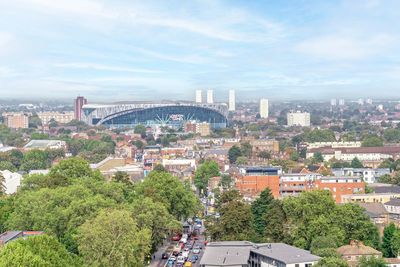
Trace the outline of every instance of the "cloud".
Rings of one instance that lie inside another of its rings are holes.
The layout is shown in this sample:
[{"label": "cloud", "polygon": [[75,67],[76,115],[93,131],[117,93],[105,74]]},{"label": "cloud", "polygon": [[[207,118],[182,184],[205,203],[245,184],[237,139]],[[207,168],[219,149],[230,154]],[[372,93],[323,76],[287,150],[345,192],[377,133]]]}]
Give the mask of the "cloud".
[{"label": "cloud", "polygon": [[390,47],[394,43],[395,39],[391,36],[384,34],[378,34],[374,36],[362,36],[364,37],[351,36],[348,34],[337,34],[335,35],[325,35],[311,38],[301,42],[295,48],[296,51],[316,58],[336,61],[337,60],[359,60],[366,59],[372,56],[387,53],[386,49]]},{"label": "cloud", "polygon": [[141,69],[137,68],[119,67],[108,65],[99,64],[91,63],[77,62],[73,62],[71,63],[57,63],[53,65],[56,67],[64,68],[81,69],[87,69],[100,70],[118,72],[122,72],[143,73],[152,74],[156,73],[160,73],[162,72],[157,70]]}]

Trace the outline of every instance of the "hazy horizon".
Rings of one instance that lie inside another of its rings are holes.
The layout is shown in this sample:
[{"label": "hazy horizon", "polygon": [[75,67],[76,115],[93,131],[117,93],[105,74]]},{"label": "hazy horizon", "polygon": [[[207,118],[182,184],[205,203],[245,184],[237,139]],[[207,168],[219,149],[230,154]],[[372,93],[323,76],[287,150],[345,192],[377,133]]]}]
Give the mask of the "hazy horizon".
[{"label": "hazy horizon", "polygon": [[400,14],[400,2],[372,0],[366,1],[221,1],[214,0],[182,1],[38,0],[0,1],[0,89],[1,99],[59,99],[63,101],[82,95],[92,102],[105,102],[147,100],[194,100],[195,89],[214,89],[216,101],[227,101],[229,89],[235,89],[238,101],[248,101],[264,97],[274,100],[323,100],[331,98],[355,99],[359,98],[400,99],[400,25],[397,21]]}]

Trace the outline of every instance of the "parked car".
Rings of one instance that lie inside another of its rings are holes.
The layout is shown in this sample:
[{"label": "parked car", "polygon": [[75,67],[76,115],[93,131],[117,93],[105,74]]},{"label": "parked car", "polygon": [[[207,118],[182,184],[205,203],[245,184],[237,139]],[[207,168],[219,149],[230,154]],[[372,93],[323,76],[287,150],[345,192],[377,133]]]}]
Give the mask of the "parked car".
[{"label": "parked car", "polygon": [[167,265],[167,267],[173,267],[174,265],[174,261],[170,260],[168,260]]},{"label": "parked car", "polygon": [[185,260],[184,256],[178,256],[177,259],[177,264],[182,264],[186,261]]},{"label": "parked car", "polygon": [[192,267],[192,263],[188,261],[186,263],[185,261],[184,267]]},{"label": "parked car", "polygon": [[195,254],[199,254],[200,253],[200,249],[195,247],[194,249],[193,247],[192,253]]},{"label": "parked car", "polygon": [[179,234],[177,234],[175,235],[171,238],[173,241],[179,241],[181,239],[181,235]]},{"label": "parked car", "polygon": [[168,259],[169,255],[170,254],[163,252],[165,253],[163,253],[161,258],[164,259]]}]

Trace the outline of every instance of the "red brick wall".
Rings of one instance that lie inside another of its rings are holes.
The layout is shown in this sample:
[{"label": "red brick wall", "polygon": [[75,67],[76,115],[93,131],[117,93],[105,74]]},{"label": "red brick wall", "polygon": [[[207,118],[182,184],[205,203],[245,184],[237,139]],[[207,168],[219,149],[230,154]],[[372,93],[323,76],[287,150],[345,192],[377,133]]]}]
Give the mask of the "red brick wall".
[{"label": "red brick wall", "polygon": [[272,195],[276,198],[280,197],[279,196],[279,176],[268,176],[264,175],[266,176],[242,176],[237,178],[235,186],[243,195],[250,195],[255,196],[257,195],[266,188],[270,188]]},{"label": "red brick wall", "polygon": [[364,193],[365,191],[365,183],[363,182],[335,183],[334,182],[330,183],[323,183],[319,180],[315,182],[315,188],[313,189],[320,190],[329,189],[332,195],[336,202],[337,203],[341,203],[341,199],[342,195],[354,194],[356,192],[353,190],[357,188],[362,190],[357,193]]}]

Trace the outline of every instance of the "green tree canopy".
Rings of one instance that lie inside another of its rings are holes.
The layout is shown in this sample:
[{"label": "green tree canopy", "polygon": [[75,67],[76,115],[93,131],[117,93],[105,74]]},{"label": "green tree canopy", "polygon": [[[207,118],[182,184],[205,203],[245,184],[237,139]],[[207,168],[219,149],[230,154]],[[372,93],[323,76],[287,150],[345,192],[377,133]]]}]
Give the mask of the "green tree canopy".
[{"label": "green tree canopy", "polygon": [[362,140],[362,146],[365,147],[374,147],[383,146],[383,139],[375,135],[367,135],[369,136],[365,136]]},{"label": "green tree canopy", "polygon": [[358,267],[386,267],[387,265],[383,258],[371,257],[367,257],[369,258],[362,256],[359,260]]},{"label": "green tree canopy", "polygon": [[398,256],[392,252],[397,252],[392,249],[392,240],[394,235],[396,231],[396,226],[393,224],[395,223],[391,223],[384,228],[384,229],[382,241],[382,248],[383,256],[389,258],[390,258]]},{"label": "green tree canopy", "polygon": [[354,168],[362,168],[364,167],[361,161],[356,157],[351,161],[351,167]]},{"label": "green tree canopy", "polygon": [[239,147],[235,145],[231,147],[228,152],[228,157],[231,164],[234,163],[236,163],[237,158],[243,155],[242,154],[242,153]]},{"label": "green tree canopy", "polygon": [[220,172],[218,164],[215,161],[207,160],[205,162],[198,167],[195,174],[194,183],[198,190],[203,192],[204,193],[205,193],[207,188],[209,179],[213,177],[220,176]]},{"label": "green tree canopy", "polygon": [[252,212],[254,220],[254,226],[256,234],[260,236],[264,236],[264,233],[266,225],[265,215],[270,207],[271,204],[274,200],[270,189],[266,188],[261,192],[259,197],[254,201],[252,202],[251,207]]},{"label": "green tree canopy", "polygon": [[77,237],[79,250],[85,262],[89,266],[144,266],[144,260],[150,251],[151,243],[151,232],[147,228],[139,229],[137,221],[128,210],[111,210],[107,209],[102,211],[94,218],[87,221],[79,227]]},{"label": "green tree canopy", "polygon": [[68,252],[63,245],[58,242],[56,238],[46,235],[40,235],[38,236],[33,236],[26,239],[18,239],[7,244],[4,248],[0,249],[0,267],[21,267],[19,266],[29,267],[46,266],[50,267],[69,266],[74,267],[83,266],[79,258],[75,255]]},{"label": "green tree canopy", "polygon": [[197,213],[199,207],[199,203],[197,198],[189,188],[183,185],[179,179],[166,172],[151,172],[144,180],[144,181],[136,186],[135,192],[137,196],[142,196],[151,198],[154,201],[163,203],[167,208],[169,212],[179,219],[186,218]]}]

